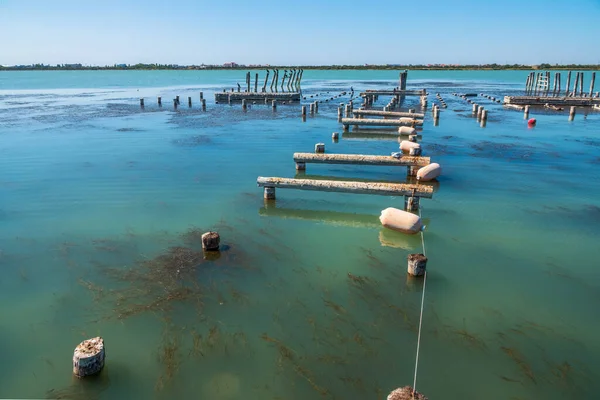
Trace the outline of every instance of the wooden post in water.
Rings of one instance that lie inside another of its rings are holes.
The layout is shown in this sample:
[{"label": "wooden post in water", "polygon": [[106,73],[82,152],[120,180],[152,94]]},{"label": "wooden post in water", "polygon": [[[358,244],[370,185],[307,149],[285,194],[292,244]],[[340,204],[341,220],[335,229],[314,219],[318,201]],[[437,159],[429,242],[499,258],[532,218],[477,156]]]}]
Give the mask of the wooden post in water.
[{"label": "wooden post in water", "polygon": [[309,110],[311,115],[314,114],[314,103],[311,103],[309,106]]},{"label": "wooden post in water", "polygon": [[482,109],[481,120],[481,127],[485,127],[487,122],[487,115],[488,111],[484,109],[483,111]]},{"label": "wooden post in water", "polygon": [[232,102],[231,95],[228,95],[228,103],[230,106]]},{"label": "wooden post in water", "polygon": [[[476,103],[473,103],[472,110],[472,114],[475,115],[477,114],[478,106]],[[435,106],[434,107],[435,109]]]},{"label": "wooden post in water", "polygon": [[206,111],[206,99],[203,98],[201,101],[202,105],[202,110],[205,111]]},{"label": "wooden post in water", "polygon": [[274,69],[273,77],[271,83],[270,88],[271,92],[273,91],[273,87],[275,83],[277,80],[277,76],[278,70]]},{"label": "wooden post in water", "polygon": [[527,104],[524,108],[524,119],[528,119],[529,115],[530,106],[528,105]]},{"label": "wooden post in water", "polygon": [[251,75],[249,71],[248,71],[246,75],[247,90],[245,91],[250,92],[251,80]]},{"label": "wooden post in water", "polygon": [[140,107],[143,108],[144,108],[144,99],[142,98],[140,98]]},{"label": "wooden post in water", "polygon": [[158,96],[158,106],[161,107],[162,105],[162,100],[161,96]]},{"label": "wooden post in water", "polygon": [[318,113],[318,103],[320,102],[316,101],[315,101],[314,105],[315,113]]},{"label": "wooden post in water", "polygon": [[245,112],[247,109],[247,104],[246,99],[242,99],[242,108]]},{"label": "wooden post in water", "polygon": [[554,96],[556,92],[557,85],[558,73],[555,73],[553,84],[552,91],[552,95]]},{"label": "wooden post in water", "polygon": [[257,92],[258,88],[257,86],[258,84],[258,73],[255,74],[255,79],[254,92]]},{"label": "wooden post in water", "polygon": [[584,81],[584,72],[581,72],[580,75],[580,90],[579,95],[582,96],[583,96],[583,92],[584,88],[583,89]]},{"label": "wooden post in water", "polygon": [[177,99],[173,99],[174,108],[175,110],[177,109],[177,105],[178,105]]},{"label": "wooden post in water", "polygon": [[[302,106],[301,109],[301,114],[304,119],[306,116],[306,106]],[[313,107],[312,107],[313,105],[311,104],[311,112],[312,114]]]},{"label": "wooden post in water", "polygon": [[577,94],[580,77],[580,73],[578,72],[577,72],[575,80],[574,89],[573,87],[572,97],[575,97]]},{"label": "wooden post in water", "polygon": [[180,101],[179,96],[176,96],[176,100],[178,105],[180,104]]},{"label": "wooden post in water", "polygon": [[281,88],[282,92],[285,91],[284,88],[285,79],[287,78],[287,70],[284,70],[284,76],[282,78],[281,84]]},{"label": "wooden post in water", "polygon": [[572,71],[568,71],[566,84],[565,97],[568,97],[570,88],[571,76]]},{"label": "wooden post in water", "polygon": [[589,97],[592,98],[593,96],[594,87],[595,83],[596,72],[592,72],[591,82],[590,84]]},{"label": "wooden post in water", "polygon": [[573,121],[576,113],[576,108],[575,106],[571,106],[570,109],[569,117],[569,121]]},{"label": "wooden post in water", "polygon": [[200,91],[199,96],[200,100],[203,100],[203,93],[204,92]]},{"label": "wooden post in water", "polygon": [[[266,92],[266,87],[268,82],[269,76],[270,71],[267,68],[266,72],[266,76],[265,79],[264,84],[261,91],[264,92]],[[266,103],[266,97],[265,99],[265,105]]]},{"label": "wooden post in water", "polygon": [[535,74],[535,82],[533,90],[535,96],[536,92],[537,94],[537,90],[538,82],[540,77],[540,73],[539,72]]},{"label": "wooden post in water", "polygon": [[190,97],[188,97],[188,106],[191,107],[192,107],[192,98]]},{"label": "wooden post in water", "polygon": [[276,104],[276,100],[272,100],[272,111],[276,111],[277,106]]},{"label": "wooden post in water", "polygon": [[561,73],[557,73],[557,80],[558,78],[556,97],[560,96],[561,89]]}]

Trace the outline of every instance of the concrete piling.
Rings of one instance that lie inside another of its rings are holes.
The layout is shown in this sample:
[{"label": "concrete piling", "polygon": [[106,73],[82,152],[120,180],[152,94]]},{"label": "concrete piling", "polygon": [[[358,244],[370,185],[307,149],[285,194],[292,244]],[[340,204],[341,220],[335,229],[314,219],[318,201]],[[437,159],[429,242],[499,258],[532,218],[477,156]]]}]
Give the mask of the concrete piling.
[{"label": "concrete piling", "polygon": [[276,111],[277,105],[276,100],[272,100],[272,110],[275,111]]},{"label": "concrete piling", "polygon": [[99,373],[103,369],[105,361],[105,353],[104,342],[101,337],[96,337],[91,339],[85,340],[82,342],[75,348],[73,358],[73,374],[78,377],[81,378]]},{"label": "concrete piling", "polygon": [[199,95],[200,100],[203,100],[203,92],[201,91],[200,90]]},{"label": "concrete piling", "polygon": [[583,89],[584,81],[584,72],[581,72],[580,75],[579,96],[583,96],[583,92],[584,88]]},{"label": "concrete piling", "polygon": [[258,73],[255,74],[255,79],[254,92],[257,92],[258,88]]},{"label": "concrete piling", "polygon": [[315,113],[318,113],[318,106],[319,102],[317,100],[314,104],[314,107]]},{"label": "concrete piling", "polygon": [[174,108],[176,111],[178,104],[177,99],[173,99]]},{"label": "concrete piling", "polygon": [[571,106],[570,109],[569,117],[569,121],[573,121],[576,113],[576,108],[575,106]]},{"label": "concrete piling", "polygon": [[246,99],[242,99],[242,108],[245,112],[247,109],[247,104]]},{"label": "concrete piling", "polygon": [[325,151],[325,144],[323,143],[318,143],[316,144],[315,145],[315,153],[324,153]]},{"label": "concrete piling", "polygon": [[580,78],[580,74],[581,73],[577,72],[575,80],[574,89],[573,87],[572,97],[575,97],[577,94]]},{"label": "concrete piling", "polygon": [[264,190],[264,199],[267,200],[274,200],[276,199],[275,192],[275,187],[266,187],[265,185]]},{"label": "concrete piling", "polygon": [[144,99],[142,98],[140,98],[140,107],[143,108],[144,108]]},{"label": "concrete piling", "polygon": [[337,132],[333,132],[332,134],[332,138],[335,142],[336,141],[339,139],[339,133]]},{"label": "concrete piling", "polygon": [[528,105],[527,104],[524,108],[524,119],[528,119],[529,118],[529,114],[530,106]]},{"label": "concrete piling", "polygon": [[205,111],[206,111],[206,99],[202,98],[201,102],[202,104],[202,110]]},{"label": "concrete piling", "polygon": [[309,110],[311,115],[314,114],[314,103],[311,103],[309,106]]},{"label": "concrete piling", "polygon": [[427,262],[428,260],[426,256],[422,254],[408,254],[408,265],[407,272],[412,276],[421,276],[425,275]]},{"label": "concrete piling", "polygon": [[176,96],[176,100],[178,105],[180,104],[180,100],[179,96]]},{"label": "concrete piling", "polygon": [[201,236],[202,246],[203,250],[210,251],[218,251],[220,246],[220,235],[216,232],[211,231],[205,233]]},{"label": "concrete piling", "polygon": [[190,97],[188,97],[188,106],[191,107],[192,107],[192,98]]},{"label": "concrete piling", "polygon": [[596,72],[592,72],[592,75],[590,84],[589,97],[592,98],[594,90],[596,74]]},{"label": "concrete piling", "polygon": [[566,85],[565,93],[565,97],[567,97],[569,94],[571,78],[571,71],[568,71]]},{"label": "concrete piling", "polygon": [[420,206],[420,198],[417,196],[405,196],[405,211],[414,212],[418,211]]},{"label": "concrete piling", "polygon": [[161,107],[162,105],[162,100],[161,96],[158,96],[157,100],[158,102],[158,106]]}]

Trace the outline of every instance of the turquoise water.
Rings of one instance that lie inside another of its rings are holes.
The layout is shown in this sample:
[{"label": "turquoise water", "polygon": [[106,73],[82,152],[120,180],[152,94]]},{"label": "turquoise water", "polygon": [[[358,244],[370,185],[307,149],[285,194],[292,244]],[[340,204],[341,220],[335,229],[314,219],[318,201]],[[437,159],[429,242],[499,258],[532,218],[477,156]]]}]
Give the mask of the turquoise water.
[{"label": "turquoise water", "polygon": [[[77,72],[5,72],[0,75],[0,369],[0,398],[122,398],[287,399],[331,398],[382,399],[395,387],[412,384],[422,283],[406,277],[406,255],[422,251],[420,238],[387,231],[377,221],[382,208],[403,206],[403,198],[278,190],[276,204],[264,204],[256,176],[295,177],[292,152],[313,150],[316,142],[325,142],[327,152],[385,154],[398,150],[396,138],[372,140],[353,132],[332,143],[331,132],[340,130],[336,107],[348,97],[319,105],[319,114],[302,122],[299,105],[280,105],[276,112],[257,104],[244,113],[239,106],[214,105],[214,93],[244,80],[244,71],[85,71]],[[579,111],[573,123],[565,115],[531,110],[539,125],[529,130],[520,111],[505,110],[483,98],[476,99],[490,111],[485,129],[470,117],[471,106],[451,92],[482,92],[498,97],[522,90],[528,71],[410,71],[408,86],[441,93],[448,105],[435,127],[427,113],[422,141],[426,154],[445,168],[433,198],[421,200],[429,262],[417,388],[433,399],[538,399],[595,398],[598,391],[600,276],[598,265],[600,166],[599,114]],[[305,71],[303,89],[307,95],[396,86],[397,71]],[[75,380],[71,375],[71,353],[80,340],[99,335],[105,339],[107,354],[106,370],[96,379]],[[305,178],[337,178],[403,182],[405,169],[308,164]],[[197,232],[219,230],[224,248],[219,258],[202,258]],[[186,247],[180,267],[172,268],[173,247]],[[208,100],[206,113],[197,108],[200,89]],[[175,113],[169,100],[179,94],[183,103]],[[418,108],[415,98],[408,98],[404,108]],[[146,97],[146,108],[140,110],[138,97]],[[362,284],[354,282],[347,273],[364,278]],[[163,108],[156,106],[155,96],[163,96]],[[192,95],[192,110],[185,102]]]}]

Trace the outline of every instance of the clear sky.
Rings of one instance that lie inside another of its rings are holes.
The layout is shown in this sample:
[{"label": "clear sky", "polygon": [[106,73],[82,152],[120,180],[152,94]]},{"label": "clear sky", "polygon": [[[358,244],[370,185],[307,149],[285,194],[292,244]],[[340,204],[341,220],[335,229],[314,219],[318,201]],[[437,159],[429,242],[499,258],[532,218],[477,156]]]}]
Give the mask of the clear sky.
[{"label": "clear sky", "polygon": [[541,63],[600,63],[600,0],[425,0],[417,1],[395,0],[161,0],[0,0],[0,65],[42,63],[49,64],[76,63],[103,65],[126,63],[219,64],[232,61],[245,64],[311,65],[338,64],[500,63],[536,64]]}]

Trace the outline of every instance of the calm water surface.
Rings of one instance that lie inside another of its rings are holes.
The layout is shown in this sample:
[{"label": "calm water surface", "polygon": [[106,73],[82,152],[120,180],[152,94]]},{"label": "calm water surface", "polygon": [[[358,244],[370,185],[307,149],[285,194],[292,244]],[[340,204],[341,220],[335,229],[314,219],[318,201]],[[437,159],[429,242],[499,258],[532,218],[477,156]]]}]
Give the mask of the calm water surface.
[{"label": "calm water surface", "polygon": [[[327,152],[385,154],[398,150],[396,137],[374,139],[356,132],[342,135],[338,143],[331,142],[331,131],[341,131],[335,107],[349,96],[319,105],[319,114],[302,122],[299,105],[271,108],[255,104],[245,113],[240,106],[215,105],[213,93],[243,82],[244,71],[85,71],[77,72],[3,72],[0,79],[0,398],[48,398],[351,399],[383,399],[395,387],[412,384],[422,282],[406,277],[406,255],[422,251],[420,238],[387,231],[380,226],[377,215],[386,207],[402,207],[403,198],[278,190],[276,203],[264,204],[256,176],[295,177],[292,152],[313,150],[316,142],[325,142]],[[471,116],[471,106],[451,92],[482,92],[498,97],[520,91],[529,71],[410,71],[409,88],[427,88],[432,95],[438,91],[449,104],[436,127],[427,113],[422,138],[425,153],[445,168],[433,198],[421,200],[429,265],[417,388],[433,399],[593,399],[600,390],[600,319],[599,225],[600,221],[600,115],[579,111],[573,123],[565,115],[533,110],[539,126],[528,130],[521,112],[505,109],[481,97],[476,100],[490,111],[487,127],[481,128]],[[327,98],[349,89],[395,87],[398,71],[305,71],[304,94]],[[310,165],[301,177],[405,182],[404,168]],[[80,340],[102,335],[107,347],[106,367],[99,377],[82,380],[71,378],[71,356]],[[220,231],[223,248],[220,257],[203,257],[198,235],[208,230]],[[208,100],[206,113],[198,109],[200,89]],[[417,98],[408,98],[403,108],[418,108]],[[183,101],[175,112],[171,100],[177,94]],[[146,97],[146,109],[139,109],[139,97]],[[156,106],[156,96],[162,96],[164,107]],[[188,109],[186,97],[192,95],[193,107]]]}]

